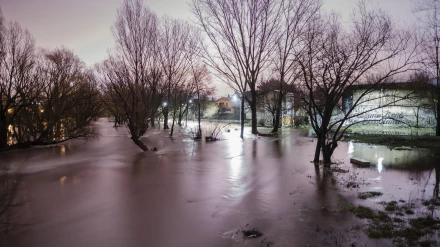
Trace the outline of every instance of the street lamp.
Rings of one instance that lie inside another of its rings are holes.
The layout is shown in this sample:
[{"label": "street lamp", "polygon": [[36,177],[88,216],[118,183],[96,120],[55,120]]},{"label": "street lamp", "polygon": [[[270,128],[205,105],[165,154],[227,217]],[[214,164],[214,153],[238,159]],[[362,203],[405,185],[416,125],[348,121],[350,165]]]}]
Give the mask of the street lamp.
[{"label": "street lamp", "polygon": [[[241,116],[242,118],[241,113],[241,109],[242,111],[241,106],[241,101],[239,102],[239,119],[241,124]],[[232,98],[234,102],[237,102],[239,97],[237,95],[237,91],[233,96],[233,98]],[[242,100],[241,96],[240,99],[240,101],[241,99]]]},{"label": "street lamp", "polygon": [[167,102],[163,102],[163,107],[166,107],[167,106]]}]

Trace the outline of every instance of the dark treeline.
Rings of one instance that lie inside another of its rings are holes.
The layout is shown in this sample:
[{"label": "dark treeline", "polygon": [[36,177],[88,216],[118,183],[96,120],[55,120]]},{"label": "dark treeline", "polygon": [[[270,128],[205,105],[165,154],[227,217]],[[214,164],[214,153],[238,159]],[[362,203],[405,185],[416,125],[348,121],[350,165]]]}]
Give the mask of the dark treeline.
[{"label": "dark treeline", "polygon": [[96,77],[93,71],[87,68],[83,62],[74,54],[70,50],[63,48],[51,50],[46,50],[37,48],[34,40],[30,33],[15,22],[8,22],[0,14],[0,150],[13,146],[26,146],[51,144],[77,138],[87,138],[96,134],[90,122],[100,116],[101,102]]}]

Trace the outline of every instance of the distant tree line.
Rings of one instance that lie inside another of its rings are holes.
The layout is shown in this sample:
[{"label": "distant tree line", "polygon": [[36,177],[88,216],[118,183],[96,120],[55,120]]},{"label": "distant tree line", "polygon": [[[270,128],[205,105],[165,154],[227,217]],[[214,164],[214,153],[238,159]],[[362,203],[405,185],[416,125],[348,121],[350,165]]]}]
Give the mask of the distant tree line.
[{"label": "distant tree line", "polygon": [[0,150],[15,146],[28,146],[52,144],[75,138],[87,138],[96,134],[94,128],[90,126],[91,122],[99,116],[101,111],[101,95],[94,72],[86,67],[84,63],[70,50],[63,48],[51,50],[47,50],[36,47],[34,39],[28,31],[21,28],[18,23],[6,21],[0,12]]}]

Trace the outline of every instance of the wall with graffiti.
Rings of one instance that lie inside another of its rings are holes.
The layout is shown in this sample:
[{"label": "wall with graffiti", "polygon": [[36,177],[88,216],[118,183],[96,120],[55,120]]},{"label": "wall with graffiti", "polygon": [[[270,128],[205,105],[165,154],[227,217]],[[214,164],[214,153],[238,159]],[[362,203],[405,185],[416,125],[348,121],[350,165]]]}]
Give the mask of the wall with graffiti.
[{"label": "wall with graffiti", "polygon": [[[436,123],[433,107],[431,106],[426,98],[398,100],[400,96],[403,99],[406,95],[410,95],[408,91],[403,91],[397,92],[393,89],[393,93],[389,93],[381,91],[373,93],[367,97],[373,100],[368,100],[354,108],[350,115],[351,116],[357,116],[348,120],[347,124],[355,123],[380,125],[389,126],[426,127],[435,127]],[[350,105],[358,99],[360,92],[355,92],[352,98],[347,98],[344,103],[346,105],[344,109],[350,109]]]}]

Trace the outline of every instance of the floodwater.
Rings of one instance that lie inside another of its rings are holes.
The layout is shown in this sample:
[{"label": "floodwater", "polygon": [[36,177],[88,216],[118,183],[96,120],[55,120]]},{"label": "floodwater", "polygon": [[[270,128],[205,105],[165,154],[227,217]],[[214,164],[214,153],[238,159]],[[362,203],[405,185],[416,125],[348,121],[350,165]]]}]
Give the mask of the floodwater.
[{"label": "floodwater", "polygon": [[[390,245],[389,241],[368,239],[361,231],[347,231],[360,221],[348,213],[340,213],[338,206],[341,198],[374,206],[378,200],[420,198],[431,199],[434,189],[436,156],[424,150],[394,150],[354,143],[341,143],[333,157],[348,173],[332,175],[325,173],[311,163],[315,142],[302,131],[286,131],[278,138],[247,136],[241,141],[237,129],[223,135],[224,140],[208,143],[204,141],[193,141],[189,136],[176,131],[176,137],[168,137],[165,130],[151,130],[143,141],[150,147],[157,146],[158,152],[142,152],[133,143],[124,128],[115,129],[107,119],[100,119],[96,124],[101,134],[100,138],[88,142],[72,141],[56,146],[14,151],[2,154],[1,160],[17,167],[24,173],[19,199],[25,203],[16,222],[24,224],[7,235],[0,234],[0,246],[73,246],[215,246],[349,246],[354,243],[370,246]],[[358,202],[356,198],[357,191],[377,190],[385,193],[381,198]],[[354,156],[370,160],[374,165],[370,168],[357,168],[349,163],[349,158]],[[254,239],[244,239],[239,230],[258,228],[264,235]],[[357,189],[347,189],[343,184],[354,179],[362,185]]]}]

